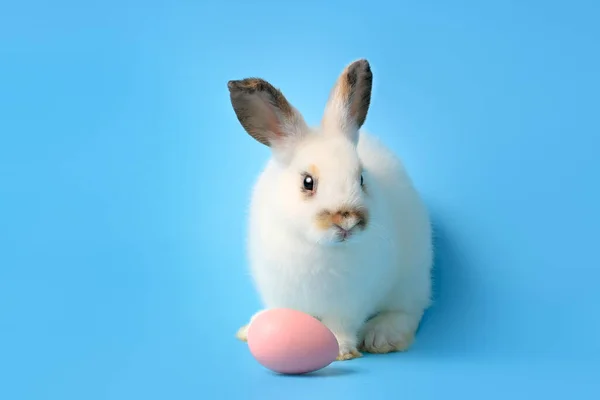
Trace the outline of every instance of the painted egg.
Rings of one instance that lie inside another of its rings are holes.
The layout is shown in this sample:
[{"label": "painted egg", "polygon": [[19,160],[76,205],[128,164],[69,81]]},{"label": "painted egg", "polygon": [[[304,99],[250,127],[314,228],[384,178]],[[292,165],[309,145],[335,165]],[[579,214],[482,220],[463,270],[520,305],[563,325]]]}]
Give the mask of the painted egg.
[{"label": "painted egg", "polygon": [[300,374],[312,372],[323,368],[335,361],[339,351],[339,345],[333,333],[322,323],[317,319],[305,313],[290,309],[271,309],[259,313],[252,321],[248,329],[247,340],[250,352],[261,365],[275,372],[283,374]]}]

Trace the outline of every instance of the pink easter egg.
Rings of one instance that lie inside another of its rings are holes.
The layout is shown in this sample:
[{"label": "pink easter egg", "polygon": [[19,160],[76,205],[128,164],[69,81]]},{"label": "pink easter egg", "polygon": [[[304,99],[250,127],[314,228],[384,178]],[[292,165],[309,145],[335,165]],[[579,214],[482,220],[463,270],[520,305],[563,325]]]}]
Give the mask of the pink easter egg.
[{"label": "pink easter egg", "polygon": [[248,328],[247,340],[250,352],[261,365],[275,372],[286,374],[300,374],[312,372],[323,368],[335,361],[339,351],[339,345],[333,333],[322,323],[317,319],[305,313],[290,309],[270,309],[262,312],[255,317]]}]

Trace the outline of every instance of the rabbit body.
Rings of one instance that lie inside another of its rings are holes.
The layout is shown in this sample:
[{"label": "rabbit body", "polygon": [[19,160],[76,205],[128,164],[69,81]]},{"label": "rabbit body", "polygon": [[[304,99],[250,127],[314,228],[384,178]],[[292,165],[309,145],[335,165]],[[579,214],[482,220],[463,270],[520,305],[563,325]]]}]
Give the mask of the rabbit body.
[{"label": "rabbit body", "polygon": [[[254,138],[273,148],[273,157],[258,178],[251,198],[248,237],[248,250],[252,277],[265,308],[292,308],[317,317],[334,333],[340,346],[339,360],[359,357],[361,350],[376,353],[405,350],[411,345],[423,313],[430,304],[432,251],[430,222],[426,208],[399,159],[376,138],[360,130],[369,105],[371,86],[371,70],[366,60],[359,60],[345,69],[333,90],[320,128],[308,128],[301,116],[278,91],[262,80],[253,79],[230,82],[233,104],[241,123]],[[244,340],[248,326],[241,328],[238,336]]]}]

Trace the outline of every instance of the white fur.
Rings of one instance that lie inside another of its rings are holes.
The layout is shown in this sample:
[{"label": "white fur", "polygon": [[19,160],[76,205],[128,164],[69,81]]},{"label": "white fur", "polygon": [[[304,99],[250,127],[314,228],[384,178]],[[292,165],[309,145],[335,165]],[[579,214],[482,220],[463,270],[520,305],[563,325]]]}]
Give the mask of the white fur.
[{"label": "white fur", "polygon": [[[285,149],[289,157],[277,158],[277,150],[256,182],[251,200],[248,243],[251,274],[265,308],[292,308],[316,316],[333,331],[340,345],[340,360],[360,356],[358,349],[381,353],[406,349],[411,343],[424,311],[430,305],[432,250],[430,221],[425,207],[398,158],[373,137],[363,132],[345,132],[325,125],[322,129],[306,130],[301,139],[295,134],[294,143]],[[354,235],[346,242],[337,242],[334,231],[320,229],[315,222],[316,215],[324,209],[335,210],[343,206],[362,206],[369,211],[369,221],[365,230]],[[312,164],[319,170],[316,194],[308,200],[301,195],[301,175]],[[360,165],[364,168],[365,193],[360,186]]]}]

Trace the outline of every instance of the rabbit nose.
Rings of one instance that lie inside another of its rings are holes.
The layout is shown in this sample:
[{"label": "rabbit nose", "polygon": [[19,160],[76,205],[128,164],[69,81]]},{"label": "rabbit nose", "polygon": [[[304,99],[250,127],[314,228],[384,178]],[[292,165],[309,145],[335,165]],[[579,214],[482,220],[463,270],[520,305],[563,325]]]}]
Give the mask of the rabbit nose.
[{"label": "rabbit nose", "polygon": [[337,212],[333,214],[331,220],[334,225],[341,227],[342,224],[344,219],[344,218],[342,214],[343,213]]},{"label": "rabbit nose", "polygon": [[334,212],[326,212],[330,217],[330,223],[335,226],[348,231],[358,226],[363,229],[366,227],[368,219],[368,214],[366,210],[362,208],[351,209],[345,208],[341,208]]},{"label": "rabbit nose", "polygon": [[353,218],[353,214],[349,211],[337,211],[332,217],[332,223],[337,227],[343,230],[350,230],[355,224],[356,226],[356,221],[350,221],[355,218]]}]

